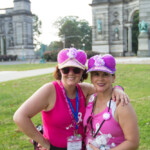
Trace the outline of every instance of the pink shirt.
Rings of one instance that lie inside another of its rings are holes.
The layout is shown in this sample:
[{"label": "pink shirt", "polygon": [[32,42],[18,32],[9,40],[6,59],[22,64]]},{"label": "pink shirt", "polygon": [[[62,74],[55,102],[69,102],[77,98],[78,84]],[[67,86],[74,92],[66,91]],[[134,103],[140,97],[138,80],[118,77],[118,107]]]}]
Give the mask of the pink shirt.
[{"label": "pink shirt", "polygon": [[[67,137],[73,135],[75,127],[74,126],[71,118],[72,118],[68,110],[68,109],[65,99],[64,101],[64,96],[62,90],[62,89],[59,84],[55,81],[53,83],[55,87],[56,91],[56,100],[55,105],[53,109],[49,111],[42,111],[43,128],[44,132],[44,137],[48,139],[53,146],[57,147],[66,148],[67,146]],[[85,112],[85,97],[79,85],[77,85],[78,92],[79,98],[79,105],[78,124],[78,133],[82,135],[83,138],[84,136],[83,123],[83,119]],[[75,111],[76,111],[76,99],[70,99],[71,102]]]},{"label": "pink shirt", "polygon": [[[111,134],[112,136],[113,137],[109,140],[108,145],[112,145],[110,144],[115,143],[116,146],[123,142],[125,140],[123,131],[122,130],[119,124],[114,118],[112,112],[114,113],[115,110],[113,108],[115,107],[116,109],[116,103],[112,100],[111,99],[111,104],[110,111],[109,111],[111,116],[110,119],[105,121],[100,130],[98,133],[98,135],[105,134]],[[91,114],[93,106],[94,95],[92,95],[90,99],[90,101],[86,109],[86,111],[83,123],[85,127],[86,126],[87,125],[87,127],[86,138],[85,142],[86,144],[88,143],[88,139],[91,138],[91,125],[89,122],[88,126],[87,124],[87,120]],[[107,107],[101,112],[95,115],[93,115],[93,128],[96,134],[96,131],[104,119],[103,118],[103,114],[108,111],[109,101],[107,104]]]}]

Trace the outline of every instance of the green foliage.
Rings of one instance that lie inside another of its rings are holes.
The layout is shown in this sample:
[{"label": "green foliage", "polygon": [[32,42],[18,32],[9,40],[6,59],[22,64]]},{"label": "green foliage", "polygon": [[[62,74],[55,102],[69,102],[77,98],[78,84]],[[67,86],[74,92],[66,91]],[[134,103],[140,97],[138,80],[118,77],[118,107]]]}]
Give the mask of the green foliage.
[{"label": "green foliage", "polygon": [[117,71],[116,76],[117,74],[116,80],[116,84],[119,84],[123,86],[128,94],[131,100],[131,102],[137,114],[138,121],[140,134],[140,145],[139,150],[149,150],[150,148],[149,142],[150,140],[150,97],[150,91],[149,93],[150,85],[150,73],[149,75],[150,69],[150,65],[141,65],[137,64],[139,65],[117,65]]},{"label": "green foliage", "polygon": [[88,59],[93,56],[96,55],[100,55],[100,53],[92,51],[85,51],[87,55],[87,59]]},{"label": "green foliage", "polygon": [[38,16],[34,14],[33,17],[33,37],[35,48],[37,51],[39,44],[40,46],[39,38],[41,34],[41,30],[42,24],[41,20],[39,20]]},{"label": "green foliage", "polygon": [[138,42],[139,30],[138,26],[139,22],[139,11],[136,11],[136,12],[133,17],[133,21],[132,32],[132,43],[133,51],[136,55],[137,54],[138,48]]},{"label": "green foliage", "polygon": [[[59,30],[59,36],[64,40],[65,46],[66,47],[70,48],[72,44],[75,47],[79,49],[82,49],[91,50],[92,42],[92,29],[89,25],[89,23],[85,20],[78,20],[80,19],[76,16],[69,16],[62,18],[60,17],[54,24]],[[85,44],[85,47],[83,47],[83,44]]]},{"label": "green foliage", "polygon": [[0,61],[16,61],[17,59],[17,55],[0,55]]},{"label": "green foliage", "polygon": [[[0,83],[0,104],[1,102],[0,109],[0,144],[0,150],[29,150],[34,149],[33,146],[30,141],[30,138],[29,138],[22,133],[16,126],[13,121],[13,115],[20,105],[31,95],[41,86],[47,82],[52,81],[53,79],[53,77],[49,75],[44,75],[44,76],[28,78],[20,80],[12,81],[8,82]],[[41,119],[41,114],[38,114],[37,116],[33,118],[33,121],[35,125],[36,125],[42,122]]]},{"label": "green foliage", "polygon": [[57,61],[57,55],[59,51],[60,50],[56,50],[54,51],[48,51],[44,52],[44,54],[43,55],[45,60],[48,61]]},{"label": "green foliage", "polygon": [[57,50],[63,49],[63,45],[62,42],[58,41],[53,41],[53,43],[52,41],[48,47],[48,50],[52,51]]},{"label": "green foliage", "polygon": [[[0,83],[0,139],[1,143],[0,146],[0,150],[29,150],[33,149],[33,145],[30,143],[30,139],[19,130],[13,121],[13,115],[20,105],[39,88],[45,83],[50,82],[54,80],[51,73],[49,74],[40,76],[28,78],[12,81]],[[127,65],[121,64],[117,66],[116,80],[115,84],[122,85],[129,96],[132,104],[137,114],[140,134],[140,143],[139,150],[149,150],[150,148],[149,142],[150,140],[150,94],[149,90],[150,86],[150,74],[149,76],[150,69],[150,65]],[[34,124],[36,125],[40,123],[41,125],[41,115],[39,114],[32,119]],[[90,82],[90,77],[86,82]]]}]

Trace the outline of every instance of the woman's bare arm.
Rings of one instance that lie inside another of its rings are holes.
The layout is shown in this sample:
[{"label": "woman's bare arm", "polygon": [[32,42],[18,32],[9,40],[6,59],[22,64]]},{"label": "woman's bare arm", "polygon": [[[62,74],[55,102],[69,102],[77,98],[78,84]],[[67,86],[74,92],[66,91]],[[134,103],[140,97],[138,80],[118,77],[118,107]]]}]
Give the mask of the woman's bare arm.
[{"label": "woman's bare arm", "polygon": [[34,140],[39,143],[44,147],[48,149],[50,144],[49,144],[48,140],[45,139],[40,132],[38,132],[31,120],[32,117],[43,110],[52,109],[55,102],[56,96],[55,88],[54,87],[52,83],[50,83],[45,85],[35,92],[30,98],[25,101],[15,113],[13,118],[15,122],[21,131]]},{"label": "woman's bare arm", "polygon": [[138,148],[139,144],[139,134],[137,118],[136,114],[133,108],[130,103],[127,105],[123,106],[119,105],[116,110],[115,116],[119,123],[123,131],[125,137],[125,141],[116,147],[111,149],[112,150],[136,150]]},{"label": "woman's bare arm", "polygon": [[[122,104],[120,105],[128,104],[130,100],[129,99],[128,95],[122,90],[119,88],[117,87],[113,89],[112,95],[112,99],[117,102],[117,106],[120,102]],[[91,84],[83,82],[84,83],[80,83],[80,85],[84,94],[84,95],[86,99],[86,106],[88,103],[89,98],[92,94],[96,93],[96,91],[95,87]]]}]

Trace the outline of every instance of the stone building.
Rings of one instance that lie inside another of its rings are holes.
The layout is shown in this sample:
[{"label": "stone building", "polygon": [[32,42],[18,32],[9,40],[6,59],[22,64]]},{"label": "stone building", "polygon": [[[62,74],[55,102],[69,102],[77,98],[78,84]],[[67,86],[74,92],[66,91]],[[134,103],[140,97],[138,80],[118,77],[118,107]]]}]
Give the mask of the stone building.
[{"label": "stone building", "polygon": [[[146,23],[150,25],[150,0],[93,0],[91,5],[92,9],[93,26],[92,37],[92,49],[93,51],[97,51],[103,54],[106,53],[110,53],[114,55],[115,56],[133,56],[134,54],[132,50],[132,34],[133,16],[138,9],[139,13],[139,18],[140,22],[144,21]],[[149,27],[147,32],[141,32],[138,38],[139,42],[137,55],[140,56],[150,56],[150,32]]]},{"label": "stone building", "polygon": [[0,12],[0,54],[3,55],[17,55],[19,59],[26,58],[33,58],[34,56],[33,36],[33,25],[32,20],[33,14],[32,16],[30,5],[30,1],[28,0],[14,0],[14,7],[12,8],[1,9]]}]

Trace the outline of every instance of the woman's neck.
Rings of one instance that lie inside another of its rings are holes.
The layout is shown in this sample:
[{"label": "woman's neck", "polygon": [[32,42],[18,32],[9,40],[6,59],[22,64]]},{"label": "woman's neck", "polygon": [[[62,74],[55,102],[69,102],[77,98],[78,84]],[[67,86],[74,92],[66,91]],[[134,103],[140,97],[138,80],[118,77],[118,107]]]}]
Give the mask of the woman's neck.
[{"label": "woman's neck", "polygon": [[64,89],[65,87],[65,91],[67,95],[67,97],[68,97],[72,99],[74,99],[76,96],[76,85],[74,86],[70,85],[72,86],[70,86],[62,82]]},{"label": "woman's neck", "polygon": [[109,101],[112,96],[112,88],[110,88],[110,89],[104,92],[101,92],[97,93],[97,99],[98,101],[105,102]]},{"label": "woman's neck", "polygon": [[106,108],[108,100],[109,102],[112,96],[112,90],[109,91],[101,93],[97,93],[97,96],[95,100],[97,101],[95,101],[94,112],[93,110],[94,114],[97,114],[101,112]]}]

